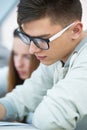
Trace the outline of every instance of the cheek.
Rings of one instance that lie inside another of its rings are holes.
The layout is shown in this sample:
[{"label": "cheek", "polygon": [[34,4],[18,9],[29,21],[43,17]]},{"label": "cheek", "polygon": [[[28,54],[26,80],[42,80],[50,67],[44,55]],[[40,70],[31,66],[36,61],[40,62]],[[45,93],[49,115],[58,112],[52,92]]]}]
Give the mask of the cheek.
[{"label": "cheek", "polygon": [[30,60],[26,60],[24,63],[24,68],[26,72],[26,73],[30,73],[31,69],[31,65],[29,61]]},{"label": "cheek", "polygon": [[61,54],[62,54],[65,49],[67,46],[67,44],[65,43],[67,43],[65,39],[63,37],[62,39],[62,35],[61,38],[59,38],[54,41],[50,44],[50,49],[51,51],[49,52],[52,52],[52,55]]},{"label": "cheek", "polygon": [[29,78],[31,76],[32,72],[32,67],[30,67],[28,66],[25,71],[26,71],[26,78]]}]

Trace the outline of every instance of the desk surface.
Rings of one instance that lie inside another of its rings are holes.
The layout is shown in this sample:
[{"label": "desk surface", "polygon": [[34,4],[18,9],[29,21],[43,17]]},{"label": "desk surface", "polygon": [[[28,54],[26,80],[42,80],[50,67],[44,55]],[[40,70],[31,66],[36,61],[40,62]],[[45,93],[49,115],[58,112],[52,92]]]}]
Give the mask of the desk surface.
[{"label": "desk surface", "polygon": [[33,127],[29,127],[17,126],[0,126],[0,129],[3,130],[39,130]]},{"label": "desk surface", "polygon": [[5,122],[0,122],[0,129],[3,130],[38,130],[38,129],[31,125],[27,124],[19,123]]}]

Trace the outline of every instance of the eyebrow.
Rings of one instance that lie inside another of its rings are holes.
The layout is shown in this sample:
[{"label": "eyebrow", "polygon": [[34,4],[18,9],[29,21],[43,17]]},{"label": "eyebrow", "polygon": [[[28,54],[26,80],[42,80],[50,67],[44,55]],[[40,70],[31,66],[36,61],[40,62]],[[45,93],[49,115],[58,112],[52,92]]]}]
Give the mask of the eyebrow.
[{"label": "eyebrow", "polygon": [[36,36],[32,36],[28,34],[23,31],[23,33],[31,37],[38,38],[46,38],[47,36],[47,38],[51,36],[50,34],[44,34]]},{"label": "eyebrow", "polygon": [[51,35],[49,34],[41,34],[43,35],[39,35],[39,37],[47,37]]},{"label": "eyebrow", "polygon": [[32,36],[24,32],[22,28],[23,33],[25,33],[25,34],[30,36],[31,37],[36,37],[41,38],[39,37],[44,38],[52,36],[49,34],[44,34],[36,36]]},{"label": "eyebrow", "polygon": [[[47,38],[51,36],[50,34],[41,34],[43,35],[33,36],[29,35],[29,36],[39,38]],[[27,33],[27,35],[28,35],[28,34]]]}]

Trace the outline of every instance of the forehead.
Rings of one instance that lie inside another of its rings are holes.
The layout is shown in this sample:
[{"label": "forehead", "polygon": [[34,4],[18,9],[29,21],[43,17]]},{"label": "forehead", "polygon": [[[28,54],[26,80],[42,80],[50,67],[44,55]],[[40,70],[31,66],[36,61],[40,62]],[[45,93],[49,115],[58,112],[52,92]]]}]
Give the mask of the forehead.
[{"label": "forehead", "polygon": [[45,34],[49,34],[53,32],[53,30],[56,30],[61,29],[61,26],[57,24],[52,23],[50,19],[51,18],[46,17],[46,18],[41,19],[30,22],[25,23],[22,25],[23,31],[27,34],[31,36],[37,36]]}]

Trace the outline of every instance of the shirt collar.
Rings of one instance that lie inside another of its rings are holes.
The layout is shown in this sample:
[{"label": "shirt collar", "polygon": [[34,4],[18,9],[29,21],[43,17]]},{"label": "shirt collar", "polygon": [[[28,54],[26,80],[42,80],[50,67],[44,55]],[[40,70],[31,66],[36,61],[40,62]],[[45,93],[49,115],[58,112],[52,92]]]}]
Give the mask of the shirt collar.
[{"label": "shirt collar", "polygon": [[67,60],[64,66],[64,67],[68,67],[70,62],[71,57],[75,54],[73,53],[78,53],[78,52],[84,44],[87,44],[87,37],[85,37],[76,47],[72,53]]}]

